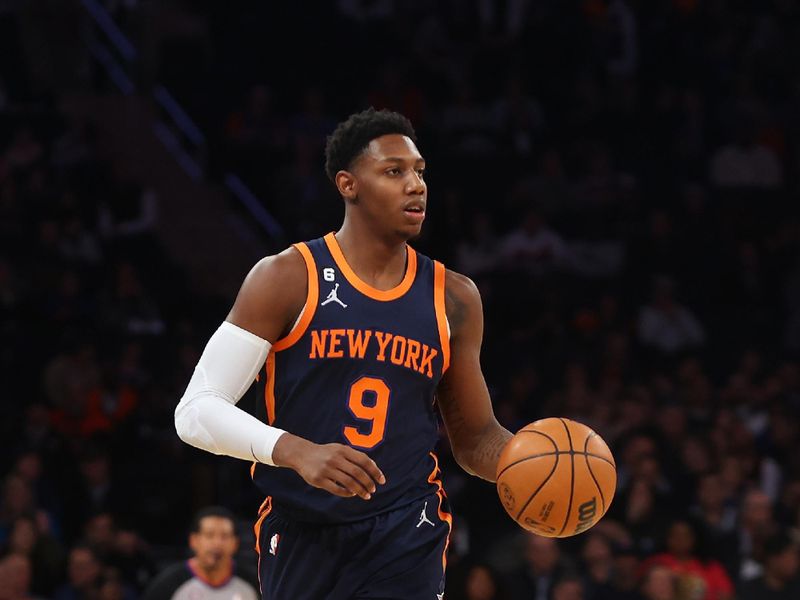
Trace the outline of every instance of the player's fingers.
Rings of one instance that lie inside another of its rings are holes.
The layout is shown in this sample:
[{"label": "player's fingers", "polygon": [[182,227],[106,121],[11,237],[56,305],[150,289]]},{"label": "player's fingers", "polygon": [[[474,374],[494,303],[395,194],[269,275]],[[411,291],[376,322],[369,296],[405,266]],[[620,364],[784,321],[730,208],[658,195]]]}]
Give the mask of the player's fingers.
[{"label": "player's fingers", "polygon": [[351,497],[355,494],[337,482],[337,476],[340,470],[332,464],[320,469],[311,471],[303,474],[305,481],[312,486],[316,488],[322,489],[332,494],[343,497]]},{"label": "player's fingers", "polygon": [[379,484],[384,484],[386,480],[384,475],[375,462],[368,456],[364,453],[348,447],[346,457],[349,461],[357,465],[373,480]]},{"label": "player's fingers", "polygon": [[343,458],[341,462],[338,466],[341,470],[345,472],[358,481],[367,493],[373,493],[377,490],[377,485],[373,479],[361,466]]},{"label": "player's fingers", "polygon": [[339,484],[347,490],[361,497],[366,500],[370,499],[371,495],[370,485],[374,486],[363,473],[363,478],[358,476],[358,473],[355,473],[352,465],[343,465],[345,466],[332,476]]},{"label": "player's fingers", "polygon": [[333,478],[325,478],[324,480],[320,481],[318,487],[334,495],[346,498],[352,497],[356,494],[348,489]]}]

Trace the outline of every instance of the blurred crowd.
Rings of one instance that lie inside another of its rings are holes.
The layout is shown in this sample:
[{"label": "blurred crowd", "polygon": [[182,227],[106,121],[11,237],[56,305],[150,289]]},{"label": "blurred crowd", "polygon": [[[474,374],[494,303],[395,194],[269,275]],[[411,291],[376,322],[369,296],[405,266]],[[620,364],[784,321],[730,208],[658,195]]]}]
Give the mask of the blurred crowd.
[{"label": "blurred crowd", "polygon": [[[800,122],[798,118],[800,7],[788,0],[505,0],[436,1],[348,0],[326,3],[312,23],[300,3],[263,3],[243,9],[227,3],[165,2],[159,17],[148,3],[132,0],[105,4],[134,43],[141,43],[152,17],[168,22],[145,70],[169,88],[209,136],[208,174],[236,171],[279,220],[288,242],[320,236],[338,225],[342,207],[321,168],[325,136],[346,114],[369,105],[402,111],[413,120],[428,164],[429,221],[415,247],[473,278],[481,291],[486,315],[483,365],[499,420],[512,431],[540,417],[561,415],[586,423],[604,437],[616,457],[619,489],[607,516],[586,534],[560,541],[524,534],[504,513],[493,486],[460,472],[442,439],[445,485],[455,511],[447,597],[453,600],[702,600],[800,598],[800,581],[800,308]],[[192,288],[189,275],[163,252],[156,228],[162,198],[130,177],[125,164],[101,152],[91,123],[70,118],[58,109],[58,95],[36,91],[18,65],[0,72],[0,370],[5,386],[0,411],[0,598],[136,598],[164,564],[184,556],[191,513],[207,503],[225,504],[247,524],[261,503],[242,462],[204,455],[182,444],[174,434],[171,415],[207,338],[232,302]],[[14,19],[4,13],[0,30],[14,34]],[[246,543],[238,560],[256,560]]]}]

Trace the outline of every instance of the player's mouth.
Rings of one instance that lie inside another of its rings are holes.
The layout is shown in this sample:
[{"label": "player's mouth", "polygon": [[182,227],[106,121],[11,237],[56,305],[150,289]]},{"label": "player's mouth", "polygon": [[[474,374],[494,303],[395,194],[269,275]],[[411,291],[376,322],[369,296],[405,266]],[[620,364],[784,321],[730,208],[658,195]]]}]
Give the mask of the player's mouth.
[{"label": "player's mouth", "polygon": [[425,216],[425,208],[423,204],[414,203],[404,208],[404,212],[407,218],[411,221],[415,223],[420,223],[424,220]]}]

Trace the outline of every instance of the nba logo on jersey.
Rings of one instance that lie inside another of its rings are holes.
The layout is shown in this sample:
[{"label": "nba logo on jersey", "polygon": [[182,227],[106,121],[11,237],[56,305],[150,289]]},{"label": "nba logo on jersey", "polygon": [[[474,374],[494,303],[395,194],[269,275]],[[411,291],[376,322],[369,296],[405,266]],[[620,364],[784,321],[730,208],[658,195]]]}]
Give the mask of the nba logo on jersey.
[{"label": "nba logo on jersey", "polygon": [[269,553],[272,555],[277,555],[277,551],[280,538],[280,534],[276,533],[270,538],[270,546]]}]

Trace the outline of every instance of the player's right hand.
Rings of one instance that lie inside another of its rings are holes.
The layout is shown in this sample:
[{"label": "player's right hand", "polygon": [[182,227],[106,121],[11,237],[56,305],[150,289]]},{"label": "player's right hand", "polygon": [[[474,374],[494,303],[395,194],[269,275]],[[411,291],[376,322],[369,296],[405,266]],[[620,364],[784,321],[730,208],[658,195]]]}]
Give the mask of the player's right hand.
[{"label": "player's right hand", "polygon": [[311,486],[325,490],[335,495],[343,497],[359,496],[368,501],[379,485],[385,483],[385,477],[374,461],[364,453],[342,444],[334,443],[320,445],[287,433],[281,436],[273,451],[273,460],[277,466],[287,466],[293,469]]}]

